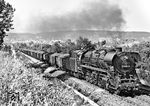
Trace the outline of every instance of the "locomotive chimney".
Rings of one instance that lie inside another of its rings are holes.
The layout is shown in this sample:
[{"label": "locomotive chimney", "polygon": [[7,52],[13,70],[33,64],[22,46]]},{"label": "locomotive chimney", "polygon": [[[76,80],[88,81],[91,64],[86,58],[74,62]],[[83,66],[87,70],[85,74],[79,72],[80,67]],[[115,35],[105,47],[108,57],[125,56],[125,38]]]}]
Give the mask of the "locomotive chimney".
[{"label": "locomotive chimney", "polygon": [[115,50],[116,48],[116,52],[122,52],[122,47],[116,47]]}]

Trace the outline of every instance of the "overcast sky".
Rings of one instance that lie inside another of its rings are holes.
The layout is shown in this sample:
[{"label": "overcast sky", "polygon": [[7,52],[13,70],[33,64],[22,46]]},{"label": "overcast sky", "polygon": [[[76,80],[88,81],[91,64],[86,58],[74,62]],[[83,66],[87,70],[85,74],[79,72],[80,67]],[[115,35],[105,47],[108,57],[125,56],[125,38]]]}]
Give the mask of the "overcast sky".
[{"label": "overcast sky", "polygon": [[[37,18],[38,18],[39,14],[43,16],[60,16],[64,14],[81,11],[84,7],[84,5],[88,2],[93,2],[98,0],[5,0],[7,1],[11,4],[12,4],[14,8],[16,8],[14,20],[14,28],[13,32],[29,32],[28,27],[32,17]],[[124,26],[123,30],[134,31],[146,31],[150,32],[150,0],[109,0],[111,4],[116,4],[121,8],[123,15],[124,21],[125,19],[126,23]]]}]

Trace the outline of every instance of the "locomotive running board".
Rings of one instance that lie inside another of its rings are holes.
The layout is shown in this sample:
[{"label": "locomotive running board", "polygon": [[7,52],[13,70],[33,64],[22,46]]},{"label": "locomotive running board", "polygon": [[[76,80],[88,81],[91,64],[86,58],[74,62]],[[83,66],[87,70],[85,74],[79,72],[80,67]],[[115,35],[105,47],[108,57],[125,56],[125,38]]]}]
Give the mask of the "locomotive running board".
[{"label": "locomotive running board", "polygon": [[97,68],[89,66],[83,65],[79,65],[83,68],[84,68],[97,71],[105,75],[107,75],[107,71],[104,70],[100,68]]}]

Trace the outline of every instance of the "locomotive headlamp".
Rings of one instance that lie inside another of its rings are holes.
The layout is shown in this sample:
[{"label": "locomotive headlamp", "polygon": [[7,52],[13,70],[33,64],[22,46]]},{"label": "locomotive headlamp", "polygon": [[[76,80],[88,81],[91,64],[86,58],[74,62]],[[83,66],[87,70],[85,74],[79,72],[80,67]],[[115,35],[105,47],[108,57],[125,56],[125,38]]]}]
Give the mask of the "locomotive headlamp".
[{"label": "locomotive headlamp", "polygon": [[121,63],[121,68],[124,70],[128,70],[130,67],[130,61],[127,56],[124,56],[120,59],[122,60]]}]

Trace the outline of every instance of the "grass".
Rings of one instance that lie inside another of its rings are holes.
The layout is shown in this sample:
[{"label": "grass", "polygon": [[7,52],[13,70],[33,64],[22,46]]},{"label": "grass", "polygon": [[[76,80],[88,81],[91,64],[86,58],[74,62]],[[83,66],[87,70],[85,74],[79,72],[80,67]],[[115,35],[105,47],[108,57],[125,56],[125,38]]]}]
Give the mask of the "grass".
[{"label": "grass", "polygon": [[14,59],[13,57],[6,53],[2,52],[0,52],[0,65],[1,69],[0,74],[0,104],[2,105],[19,104],[22,106],[22,105],[41,106],[45,105],[46,106],[71,106],[75,101],[74,99],[75,93],[71,90],[65,87],[58,81],[57,80],[47,81],[42,78],[42,76],[36,73],[36,69],[31,68],[27,68],[25,67],[25,63],[19,59]]}]

